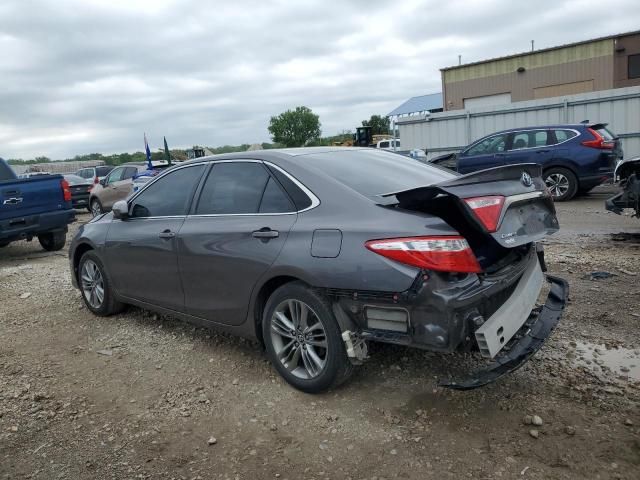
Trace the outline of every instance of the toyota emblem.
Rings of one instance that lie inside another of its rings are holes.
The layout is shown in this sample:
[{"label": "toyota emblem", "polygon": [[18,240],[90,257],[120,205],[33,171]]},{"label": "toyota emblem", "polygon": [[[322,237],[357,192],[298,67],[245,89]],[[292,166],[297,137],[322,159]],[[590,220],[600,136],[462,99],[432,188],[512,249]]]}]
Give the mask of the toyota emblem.
[{"label": "toyota emblem", "polygon": [[524,171],[521,176],[521,180],[522,184],[526,187],[528,187],[532,186],[533,182],[531,176],[525,171]]}]

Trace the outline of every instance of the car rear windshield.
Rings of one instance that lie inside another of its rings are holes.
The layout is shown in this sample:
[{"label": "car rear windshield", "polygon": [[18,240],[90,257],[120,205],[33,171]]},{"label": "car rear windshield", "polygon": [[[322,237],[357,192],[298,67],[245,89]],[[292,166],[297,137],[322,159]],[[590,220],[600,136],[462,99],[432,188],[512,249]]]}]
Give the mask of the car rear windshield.
[{"label": "car rear windshield", "polygon": [[311,161],[324,173],[365,196],[372,197],[383,194],[407,190],[440,182],[451,178],[456,175],[448,171],[432,165],[428,165],[398,154],[373,150],[338,151],[298,156],[301,161]]},{"label": "car rear windshield", "polygon": [[106,166],[104,167],[96,167],[96,172],[97,176],[102,177],[107,175],[113,168],[114,167]]},{"label": "car rear windshield", "polygon": [[602,126],[597,126],[599,127],[594,127],[594,130],[600,134],[604,139],[605,141],[609,141],[614,140],[615,137],[606,127]]}]

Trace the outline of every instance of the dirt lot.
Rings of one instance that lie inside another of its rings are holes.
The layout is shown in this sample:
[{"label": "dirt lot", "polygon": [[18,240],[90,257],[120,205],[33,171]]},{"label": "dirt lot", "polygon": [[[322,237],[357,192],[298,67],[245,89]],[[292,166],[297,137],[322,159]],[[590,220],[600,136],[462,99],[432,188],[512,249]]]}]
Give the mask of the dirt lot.
[{"label": "dirt lot", "polygon": [[[476,360],[383,346],[348,384],[331,393],[311,397],[291,389],[277,376],[256,344],[207,331],[133,308],[114,318],[95,318],[83,306],[78,292],[70,284],[66,253],[43,253],[37,242],[13,244],[0,251],[0,478],[77,479],[172,478],[290,479],[493,478],[640,478],[640,220],[605,213],[602,202],[607,193],[600,192],[558,207],[563,231],[546,242],[549,270],[570,280],[570,307],[549,342],[523,369],[491,386],[465,393],[436,388],[437,378],[461,371]],[[604,270],[616,276],[591,281],[589,273]],[[539,415],[542,426],[524,425],[525,415]]]}]

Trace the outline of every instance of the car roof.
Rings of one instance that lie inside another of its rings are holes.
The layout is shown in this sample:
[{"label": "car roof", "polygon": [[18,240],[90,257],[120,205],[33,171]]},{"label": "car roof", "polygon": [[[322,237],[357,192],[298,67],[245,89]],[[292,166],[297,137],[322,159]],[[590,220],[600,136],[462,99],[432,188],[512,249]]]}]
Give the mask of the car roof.
[{"label": "car roof", "polygon": [[576,123],[572,124],[554,124],[546,125],[530,126],[516,127],[499,131],[493,132],[482,137],[484,138],[498,134],[505,133],[509,133],[519,131],[531,130],[548,129],[581,129],[588,128],[596,126],[606,126],[606,123]]}]

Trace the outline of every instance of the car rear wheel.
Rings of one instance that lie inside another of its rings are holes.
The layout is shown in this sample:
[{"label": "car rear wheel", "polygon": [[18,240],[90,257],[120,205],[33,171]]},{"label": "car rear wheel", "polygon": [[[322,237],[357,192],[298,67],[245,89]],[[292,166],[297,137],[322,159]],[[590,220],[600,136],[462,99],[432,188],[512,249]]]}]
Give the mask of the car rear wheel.
[{"label": "car rear wheel", "polygon": [[576,195],[578,187],[578,183],[576,177],[570,170],[563,168],[551,168],[544,173],[544,181],[555,201],[568,201]]},{"label": "car rear wheel", "polygon": [[327,300],[299,281],[285,285],[276,290],[268,300],[264,313],[262,324],[264,341],[270,361],[285,380],[297,389],[309,393],[318,393],[337,386],[348,378],[353,370],[353,366],[348,359],[338,324]]},{"label": "car rear wheel", "polygon": [[78,284],[80,288],[84,302],[88,309],[95,314],[101,316],[108,316],[120,312],[124,308],[124,304],[116,300],[112,291],[109,279],[105,269],[99,257],[92,251],[88,251],[83,254],[80,260],[78,270]]},{"label": "car rear wheel", "polygon": [[95,199],[94,198],[91,202],[90,207],[90,211],[93,217],[97,217],[103,213],[103,209],[101,204],[99,200]]},{"label": "car rear wheel", "polygon": [[56,251],[61,250],[64,246],[66,242],[66,232],[53,232],[51,233],[43,234],[38,236],[39,242],[43,248],[47,251]]}]

